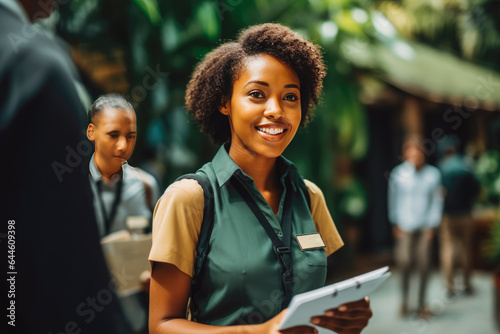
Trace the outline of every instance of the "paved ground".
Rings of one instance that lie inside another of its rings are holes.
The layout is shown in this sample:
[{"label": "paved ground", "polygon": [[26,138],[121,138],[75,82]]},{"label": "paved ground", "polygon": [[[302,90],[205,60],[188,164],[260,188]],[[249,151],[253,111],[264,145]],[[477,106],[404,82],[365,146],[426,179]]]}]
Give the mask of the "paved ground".
[{"label": "paved ground", "polygon": [[[416,318],[414,314],[406,318],[399,317],[400,299],[400,274],[393,271],[393,274],[371,297],[374,314],[363,334],[446,334],[450,333],[457,334],[495,334],[500,333],[496,328],[493,319],[493,287],[492,274],[488,272],[475,272],[473,278],[473,285],[477,292],[472,296],[462,296],[452,299],[446,298],[442,278],[436,270],[432,275],[429,283],[428,296],[428,302],[436,317],[426,321]],[[412,301],[416,301],[418,282],[414,276],[411,281],[410,302],[410,308],[417,305],[411,305]]]}]

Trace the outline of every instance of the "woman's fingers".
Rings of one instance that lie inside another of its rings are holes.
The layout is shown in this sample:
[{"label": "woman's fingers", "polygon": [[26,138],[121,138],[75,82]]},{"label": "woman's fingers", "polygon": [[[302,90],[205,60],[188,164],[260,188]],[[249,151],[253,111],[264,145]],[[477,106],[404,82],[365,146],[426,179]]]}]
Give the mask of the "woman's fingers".
[{"label": "woman's fingers", "polygon": [[365,328],[368,323],[369,318],[367,317],[356,319],[341,319],[332,317],[320,316],[318,317],[312,317],[311,323],[321,327],[329,329],[341,334],[360,333],[363,328]]},{"label": "woman's fingers", "polygon": [[338,308],[330,309],[326,311],[325,310],[325,315],[328,315],[336,311],[344,312],[349,311],[362,310],[369,309],[370,307],[370,300],[368,296],[364,298],[353,302],[340,305]]},{"label": "woman's fingers", "polygon": [[367,312],[363,314],[359,314],[354,317],[344,316],[342,317],[316,316],[311,319],[311,323],[318,326],[325,327],[325,325],[330,326],[335,326],[358,327],[365,327],[367,324],[371,316],[371,313]]},{"label": "woman's fingers", "polygon": [[[343,310],[347,310],[364,309],[370,306],[370,300],[368,296],[364,297],[364,298],[357,301],[352,302],[340,305],[337,309]],[[336,309],[331,309],[334,310]]]},{"label": "woman's fingers", "polygon": [[319,317],[330,318],[341,319],[352,320],[363,319],[367,319],[371,318],[372,314],[371,310],[369,309],[365,309],[367,310],[344,311],[339,311],[337,310],[330,313],[326,314],[323,316],[316,316]]},{"label": "woman's fingers", "polygon": [[353,302],[344,304],[334,309],[327,310],[324,315],[312,317],[311,322],[312,324],[332,330],[338,333],[345,334],[356,334],[361,332],[361,331],[367,324],[372,315],[369,298],[365,297],[366,298]]},{"label": "woman's fingers", "polygon": [[308,326],[296,326],[288,329],[278,331],[283,334],[317,334],[318,332],[314,327]]}]

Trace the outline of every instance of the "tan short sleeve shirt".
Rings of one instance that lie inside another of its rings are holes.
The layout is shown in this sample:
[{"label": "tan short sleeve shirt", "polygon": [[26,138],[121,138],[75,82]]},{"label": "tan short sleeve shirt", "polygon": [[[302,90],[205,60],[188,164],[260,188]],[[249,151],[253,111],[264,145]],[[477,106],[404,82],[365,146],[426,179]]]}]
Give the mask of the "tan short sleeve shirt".
[{"label": "tan short sleeve shirt", "polygon": [[[204,197],[202,187],[193,179],[183,179],[170,185],[158,202],[154,211],[153,226],[153,245],[148,259],[152,262],[163,262],[173,264],[183,272],[192,277],[196,255],[196,248],[203,218]],[[319,232],[324,240],[326,245],[325,253],[328,256],[343,246],[343,242],[329,212],[322,192],[317,185],[310,181],[305,180],[311,199],[311,211],[317,232]]]}]

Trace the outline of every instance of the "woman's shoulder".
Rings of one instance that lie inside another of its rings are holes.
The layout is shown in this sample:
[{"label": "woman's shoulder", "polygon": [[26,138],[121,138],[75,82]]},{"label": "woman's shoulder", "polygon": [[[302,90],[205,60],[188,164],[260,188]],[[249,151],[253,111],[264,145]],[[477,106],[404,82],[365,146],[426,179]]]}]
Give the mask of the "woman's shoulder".
[{"label": "woman's shoulder", "polygon": [[182,179],[171,184],[166,190],[158,202],[153,215],[153,241],[149,259],[151,261],[170,263],[173,264],[186,274],[192,277],[196,253],[196,248],[201,228],[203,217],[204,195],[201,187],[196,180],[190,179]]},{"label": "woman's shoulder", "polygon": [[313,214],[313,218],[318,212],[319,211],[317,210],[322,211],[327,208],[326,207],[326,201],[323,193],[321,189],[313,182],[309,180],[305,179],[304,178],[304,182],[308,190],[310,199],[310,205],[311,213]]},{"label": "woman's shoulder", "polygon": [[339,234],[328,209],[322,190],[314,183],[308,180],[304,179],[304,181],[309,192],[311,200],[311,212],[317,232],[319,232],[323,238],[327,246],[325,250],[327,257],[342,246],[343,242]]},{"label": "woman's shoulder", "polygon": [[322,190],[313,182],[309,180],[305,179],[304,178],[304,182],[309,192],[312,201],[313,198],[323,198],[324,196]]},{"label": "woman's shoulder", "polygon": [[163,194],[162,199],[167,199],[179,203],[196,203],[200,201],[203,203],[204,194],[202,188],[198,182],[193,179],[183,179],[176,181],[169,185]]}]

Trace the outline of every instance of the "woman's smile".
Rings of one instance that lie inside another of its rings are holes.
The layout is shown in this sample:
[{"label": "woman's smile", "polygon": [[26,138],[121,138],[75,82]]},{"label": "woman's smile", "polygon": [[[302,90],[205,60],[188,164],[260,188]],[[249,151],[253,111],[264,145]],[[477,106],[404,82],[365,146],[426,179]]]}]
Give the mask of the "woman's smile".
[{"label": "woman's smile", "polygon": [[267,125],[262,125],[255,127],[258,132],[265,140],[274,141],[278,141],[284,138],[285,134],[288,129],[286,126],[279,124],[271,124]]}]

